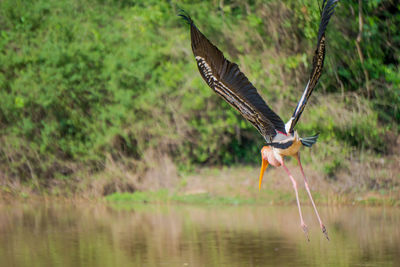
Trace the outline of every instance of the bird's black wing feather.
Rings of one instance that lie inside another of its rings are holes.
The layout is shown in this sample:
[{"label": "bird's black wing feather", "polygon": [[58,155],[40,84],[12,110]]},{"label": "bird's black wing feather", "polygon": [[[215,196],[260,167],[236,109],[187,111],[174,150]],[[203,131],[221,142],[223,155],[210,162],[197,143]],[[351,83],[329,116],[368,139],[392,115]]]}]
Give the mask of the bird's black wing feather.
[{"label": "bird's black wing feather", "polygon": [[281,118],[274,112],[268,106],[258,93],[256,89],[247,78],[240,70],[237,64],[233,63],[226,59],[221,51],[215,46],[201,33],[187,14],[185,13],[179,15],[184,18],[190,25],[191,33],[191,43],[193,52],[201,75],[210,87],[225,100],[239,111],[243,117],[250,121],[267,141],[271,141],[276,134],[276,130],[285,133],[285,125]]},{"label": "bird's black wing feather", "polygon": [[325,54],[325,31],[330,19],[334,12],[334,9],[338,1],[339,0],[323,0],[322,10],[321,17],[318,34],[317,45],[313,59],[313,66],[308,82],[301,98],[291,118],[287,124],[286,129],[288,133],[292,133],[302,113],[309,98],[317,84],[319,79],[321,75],[324,62]]}]

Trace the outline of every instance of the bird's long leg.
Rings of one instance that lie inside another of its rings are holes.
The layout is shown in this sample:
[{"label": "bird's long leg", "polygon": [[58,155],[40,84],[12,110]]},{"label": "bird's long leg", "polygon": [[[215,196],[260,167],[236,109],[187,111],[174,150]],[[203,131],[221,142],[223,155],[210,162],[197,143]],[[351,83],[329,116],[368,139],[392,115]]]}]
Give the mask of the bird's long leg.
[{"label": "bird's long leg", "polygon": [[309,241],[308,232],[308,228],[306,224],[304,222],[301,209],[299,198],[298,196],[297,183],[292,175],[284,163],[282,158],[281,163],[281,164],[285,171],[286,171],[292,182],[294,190],[295,190],[296,197],[299,213],[301,222],[301,226],[306,236],[308,241]]},{"label": "bird's long leg", "polygon": [[304,181],[306,190],[308,194],[312,204],[321,227],[322,231],[328,240],[329,240],[328,234],[326,228],[322,222],[322,220],[321,220],[315,204],[312,197],[309,187],[307,179],[304,173],[300,159],[300,155],[298,152],[296,156]]}]

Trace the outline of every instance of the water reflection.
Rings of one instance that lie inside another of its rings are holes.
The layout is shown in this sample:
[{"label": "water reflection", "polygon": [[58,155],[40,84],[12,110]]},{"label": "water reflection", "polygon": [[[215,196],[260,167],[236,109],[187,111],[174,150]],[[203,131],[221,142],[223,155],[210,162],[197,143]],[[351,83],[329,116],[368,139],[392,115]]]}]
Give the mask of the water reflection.
[{"label": "water reflection", "polygon": [[267,207],[195,206],[166,206],[144,205],[113,208],[100,204],[93,205],[63,204],[41,204],[0,206],[0,252],[1,266],[278,266],[373,266],[400,266],[400,208],[332,207],[320,207],[322,215],[327,225],[331,241],[326,241],[310,208],[304,208],[305,218],[309,225],[311,242],[307,242],[300,228],[296,207]]}]

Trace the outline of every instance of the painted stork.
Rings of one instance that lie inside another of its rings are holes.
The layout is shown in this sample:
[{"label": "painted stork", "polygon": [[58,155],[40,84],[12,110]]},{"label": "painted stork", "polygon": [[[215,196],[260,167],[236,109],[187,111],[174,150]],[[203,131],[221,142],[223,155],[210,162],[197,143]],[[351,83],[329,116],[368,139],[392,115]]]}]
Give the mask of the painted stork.
[{"label": "painted stork", "polygon": [[303,219],[298,193],[296,181],[284,163],[284,156],[292,156],[297,159],[304,181],[305,187],[319,222],[322,231],[329,241],[328,233],[319,215],[311,194],[308,183],[301,164],[299,151],[301,146],[311,147],[317,140],[319,134],[309,137],[300,137],[294,129],[303,111],[310,96],[317,84],[322,72],[325,54],[325,31],[338,0],[323,0],[316,48],[311,72],[307,84],[290,120],[285,124],[282,120],[265,102],[252,84],[240,70],[237,64],[231,62],[224,57],[223,53],[204,36],[196,26],[190,16],[182,10],[180,16],[190,25],[191,39],[191,44],[200,74],[209,86],[212,89],[226,101],[240,112],[243,117],[250,121],[265,139],[266,144],[261,150],[262,164],[259,179],[259,187],[260,189],[264,173],[269,163],[275,167],[282,166],[290,178],[295,192],[300,218],[301,226],[308,240],[308,229]]}]

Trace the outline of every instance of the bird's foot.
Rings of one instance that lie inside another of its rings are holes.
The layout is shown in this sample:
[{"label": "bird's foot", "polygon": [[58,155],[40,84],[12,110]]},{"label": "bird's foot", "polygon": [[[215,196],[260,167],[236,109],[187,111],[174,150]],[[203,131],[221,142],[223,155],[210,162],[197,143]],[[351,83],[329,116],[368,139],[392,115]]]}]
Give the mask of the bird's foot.
[{"label": "bird's foot", "polygon": [[302,221],[301,226],[302,228],[306,237],[308,242],[310,241],[309,236],[308,232],[309,233],[307,225],[303,222]]},{"label": "bird's foot", "polygon": [[325,226],[322,224],[321,223],[321,228],[323,233],[327,239],[329,242],[330,240],[328,236],[328,233]]}]

